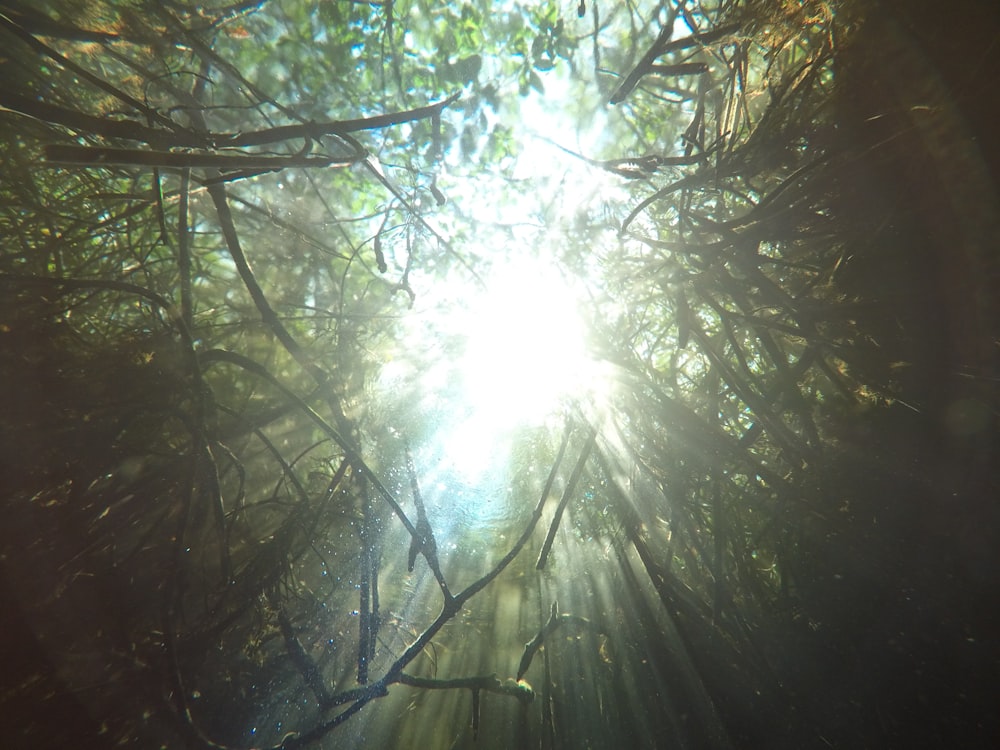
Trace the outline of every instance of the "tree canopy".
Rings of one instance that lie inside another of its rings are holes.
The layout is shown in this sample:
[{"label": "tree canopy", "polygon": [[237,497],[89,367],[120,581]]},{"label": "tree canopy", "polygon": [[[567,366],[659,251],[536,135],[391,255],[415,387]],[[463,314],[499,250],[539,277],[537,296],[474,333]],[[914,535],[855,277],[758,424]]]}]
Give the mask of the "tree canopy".
[{"label": "tree canopy", "polygon": [[2,564],[5,745],[266,748],[989,746],[1000,661],[989,603],[997,581],[997,249],[1000,224],[990,106],[997,14],[966,1],[944,16],[936,4],[845,0],[671,0],[667,2],[174,2],[0,2],[0,207],[0,441],[3,482]]}]

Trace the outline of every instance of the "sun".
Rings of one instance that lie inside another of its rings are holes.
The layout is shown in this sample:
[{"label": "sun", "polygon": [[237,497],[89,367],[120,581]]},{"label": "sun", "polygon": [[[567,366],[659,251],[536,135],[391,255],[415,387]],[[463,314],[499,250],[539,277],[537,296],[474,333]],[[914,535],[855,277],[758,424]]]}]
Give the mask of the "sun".
[{"label": "sun", "polygon": [[505,263],[489,281],[489,291],[476,300],[467,314],[467,345],[458,365],[465,396],[470,404],[499,424],[521,424],[546,415],[558,406],[560,398],[578,392],[586,379],[588,367],[585,334],[578,311],[578,303],[565,281],[554,270],[536,262],[522,261],[516,264]]},{"label": "sun", "polygon": [[486,278],[486,291],[468,302],[466,309],[455,311],[464,348],[458,355],[455,370],[462,417],[453,424],[449,435],[443,437],[453,462],[473,472],[498,455],[518,428],[538,426],[573,403],[593,399],[601,387],[600,368],[588,351],[587,332],[581,314],[582,297],[559,269],[534,257],[508,258]]},{"label": "sun", "polygon": [[[406,320],[401,340],[406,348],[382,366],[377,383],[381,399],[402,437],[408,441],[422,473],[429,512],[437,508],[439,525],[456,520],[452,516],[479,520],[483,513],[497,513],[511,481],[507,471],[516,440],[533,431],[562,430],[567,413],[576,412],[600,420],[612,391],[613,370],[593,352],[586,322],[586,283],[559,268],[553,261],[535,255],[527,242],[520,252],[509,251],[487,272],[480,272],[482,286],[444,285]],[[492,504],[462,503],[459,509],[449,506],[459,489],[468,496],[489,497]],[[450,488],[442,500],[440,488]]]}]

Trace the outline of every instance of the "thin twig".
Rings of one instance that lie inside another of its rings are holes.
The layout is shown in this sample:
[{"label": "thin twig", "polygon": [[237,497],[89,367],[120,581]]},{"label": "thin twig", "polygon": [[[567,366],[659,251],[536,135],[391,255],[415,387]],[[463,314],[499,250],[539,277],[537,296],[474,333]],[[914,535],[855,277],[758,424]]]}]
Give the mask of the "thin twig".
[{"label": "thin twig", "polygon": [[578,459],[573,469],[555,513],[536,564],[536,569],[540,570],[544,568],[556,534],[561,518],[570,499],[575,493],[577,485],[587,461],[596,441],[597,433],[595,429],[591,427],[586,441]]}]

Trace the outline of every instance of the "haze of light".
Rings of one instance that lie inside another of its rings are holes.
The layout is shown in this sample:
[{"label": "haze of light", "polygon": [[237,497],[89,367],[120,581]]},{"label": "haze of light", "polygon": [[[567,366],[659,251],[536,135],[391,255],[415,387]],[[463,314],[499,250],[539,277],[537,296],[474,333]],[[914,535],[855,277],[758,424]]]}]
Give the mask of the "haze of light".
[{"label": "haze of light", "polygon": [[557,270],[537,259],[525,258],[507,261],[489,277],[487,291],[469,302],[469,308],[455,313],[462,316],[460,325],[466,345],[456,365],[465,420],[455,425],[443,440],[454,464],[471,474],[485,467],[503,447],[517,428],[539,425],[571,400],[589,398],[599,387],[597,366],[587,353],[585,328],[579,315],[579,300]]},{"label": "haze of light", "polygon": [[[406,339],[422,350],[437,352],[418,374],[391,366],[384,375],[389,383],[399,376],[416,378],[421,400],[433,413],[437,428],[434,438],[451,469],[465,480],[478,483],[486,471],[505,463],[516,431],[559,420],[568,403],[592,404],[603,400],[609,380],[587,350],[587,328],[580,313],[585,294],[582,287],[594,283],[560,270],[553,245],[563,223],[572,221],[615,185],[609,176],[559,149],[547,134],[556,134],[572,148],[579,148],[577,127],[568,127],[551,103],[571,96],[567,81],[553,75],[546,78],[546,97],[533,93],[521,101],[517,116],[508,122],[521,151],[509,176],[492,183],[484,177],[472,191],[455,184],[450,194],[477,225],[479,249],[490,262],[489,270],[478,268],[484,286],[458,282],[420,289],[423,312],[409,319]],[[589,131],[599,117],[587,121],[587,137],[598,137]],[[481,196],[495,191],[499,199],[482,201]]]}]

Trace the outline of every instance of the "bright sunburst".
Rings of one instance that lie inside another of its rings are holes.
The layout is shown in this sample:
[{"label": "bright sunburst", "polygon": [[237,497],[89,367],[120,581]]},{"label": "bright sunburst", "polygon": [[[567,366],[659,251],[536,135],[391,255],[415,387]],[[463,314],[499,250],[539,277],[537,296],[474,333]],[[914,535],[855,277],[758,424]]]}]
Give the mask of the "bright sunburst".
[{"label": "bright sunburst", "polygon": [[534,261],[504,264],[491,280],[489,292],[476,301],[467,314],[467,348],[459,364],[466,397],[475,408],[499,426],[522,424],[548,414],[563,396],[576,394],[585,388],[591,367],[585,346],[585,334],[577,308],[578,302],[565,282],[554,270]]},{"label": "bright sunburst", "polygon": [[459,416],[441,439],[452,462],[465,473],[477,473],[501,454],[516,428],[538,425],[572,401],[591,400],[600,390],[599,367],[588,354],[585,328],[580,313],[580,300],[568,281],[553,266],[533,257],[510,258],[488,277],[486,291],[469,302],[466,308],[453,311],[452,328],[466,344],[455,365],[460,405]]}]

